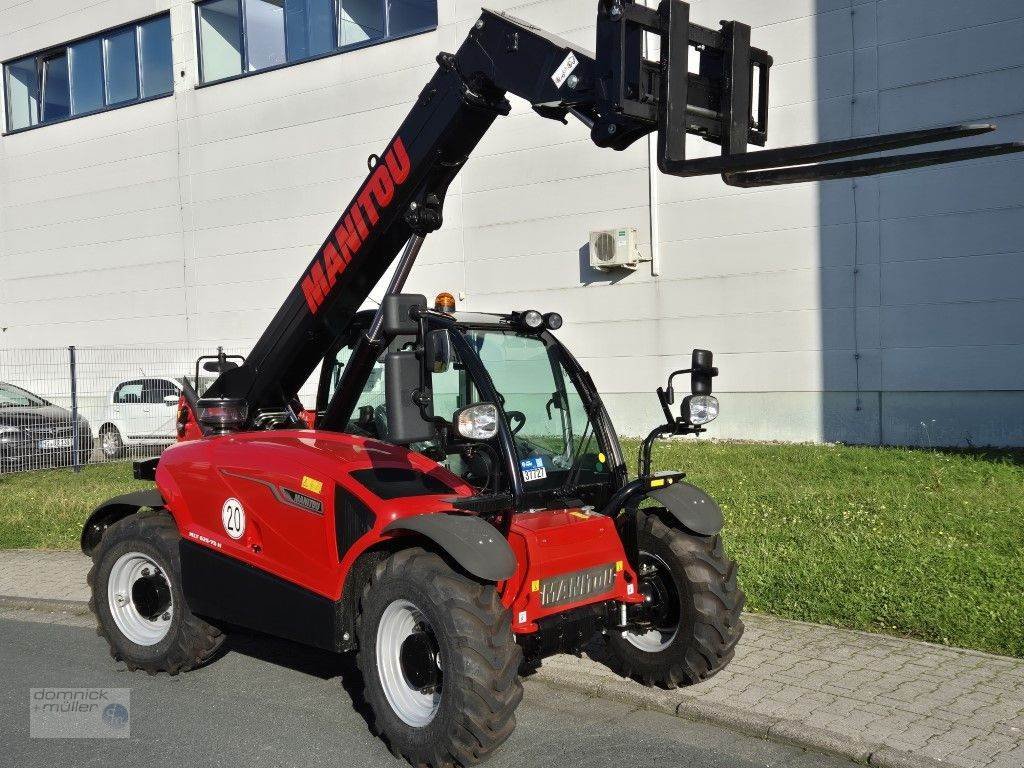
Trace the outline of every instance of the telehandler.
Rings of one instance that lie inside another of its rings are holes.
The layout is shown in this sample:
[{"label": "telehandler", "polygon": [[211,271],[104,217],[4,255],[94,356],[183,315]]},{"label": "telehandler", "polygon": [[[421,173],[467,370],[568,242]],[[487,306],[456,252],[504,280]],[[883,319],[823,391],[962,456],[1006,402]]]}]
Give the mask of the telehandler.
[{"label": "telehandler", "polygon": [[[731,20],[716,30],[691,23],[686,1],[664,0],[656,10],[629,0],[599,0],[596,55],[502,13],[483,11],[456,54],[439,54],[438,68],[381,156],[370,156],[368,177],[244,362],[216,355],[202,366],[220,375],[201,398],[188,386],[178,419],[182,440],[157,458],[135,463],[136,477],[155,480],[155,488],[110,499],[86,520],[80,545],[93,559],[91,607],[114,656],[132,669],[177,674],[212,659],[230,627],[244,627],[335,652],[356,652],[374,725],[393,751],[417,766],[469,766],[486,758],[511,734],[522,693],[520,674],[553,653],[574,652],[601,638],[616,670],[647,685],[674,687],[706,681],[729,663],[743,630],[737,568],[722,548],[722,510],[680,472],[651,472],[651,445],[660,437],[699,433],[718,415],[712,352],[695,349],[689,368],[674,372],[657,392],[665,418],[641,446],[639,477],[630,479],[616,432],[590,375],[554,335],[563,322],[557,311],[522,308],[502,314],[461,313],[444,293],[433,303],[402,290],[425,237],[440,228],[446,191],[488,129],[510,111],[509,94],[526,99],[541,118],[582,120],[598,147],[620,150],[656,131],[660,171],[677,176],[720,174],[729,185],[748,187],[854,177],[1020,151],[1022,143],[892,155],[888,151],[993,131],[990,125],[965,125],[779,149],[748,151],[767,142],[771,56],[751,44],[751,28]],[[358,309],[397,258],[386,296],[376,312]],[[687,158],[688,133],[722,146],[718,157]],[[296,393],[320,367],[317,407],[304,412]],[[677,377],[687,375],[691,389],[675,414]],[[645,58],[644,35],[660,39],[660,60]]]}]

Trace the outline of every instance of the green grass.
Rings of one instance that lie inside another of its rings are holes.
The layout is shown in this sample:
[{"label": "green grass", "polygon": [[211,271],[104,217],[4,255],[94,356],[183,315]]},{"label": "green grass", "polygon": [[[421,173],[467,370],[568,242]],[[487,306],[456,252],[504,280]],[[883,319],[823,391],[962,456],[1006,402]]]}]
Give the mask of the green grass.
[{"label": "green grass", "polygon": [[[683,470],[722,503],[727,519],[725,534],[728,550],[741,563],[740,578],[751,610],[804,620],[917,638],[1024,658],[1024,451],[931,451],[833,446],[679,442],[659,445],[654,453],[657,468]],[[77,548],[82,522],[94,507],[111,496],[150,485],[132,480],[128,464],[87,467],[79,476],[66,470],[0,476],[0,548]],[[630,441],[624,446],[631,461],[635,461],[637,442]]]},{"label": "green grass", "polygon": [[[1024,657],[1024,451],[933,451],[836,446],[679,442],[659,445],[655,452],[656,468],[686,470],[690,481],[706,489],[720,502],[726,515],[725,542],[731,554],[740,562],[739,576],[751,610],[791,618],[908,637]],[[635,441],[628,448],[635,462]]]},{"label": "green grass", "polygon": [[152,483],[134,480],[130,463],[87,466],[77,475],[70,469],[63,469],[0,475],[0,549],[15,548],[38,548],[69,549],[78,547],[83,523],[89,514],[102,502],[114,496],[135,490],[153,487]]}]

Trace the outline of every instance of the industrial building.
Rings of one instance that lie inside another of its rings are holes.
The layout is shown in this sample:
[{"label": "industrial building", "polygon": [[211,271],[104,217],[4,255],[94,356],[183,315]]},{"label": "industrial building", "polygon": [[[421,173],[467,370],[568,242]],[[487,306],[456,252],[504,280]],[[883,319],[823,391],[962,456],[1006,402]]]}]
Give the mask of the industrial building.
[{"label": "industrial building", "polygon": [[[660,417],[653,390],[698,347],[715,350],[722,415],[710,433],[718,437],[927,445],[1024,445],[1024,159],[1005,157],[870,179],[757,190],[730,189],[719,180],[660,177],[646,139],[621,154],[594,149],[584,126],[539,119],[519,101],[482,144],[448,195],[445,228],[428,239],[409,288],[429,295],[448,290],[469,310],[559,310],[567,321],[561,334],[591,372],[623,432],[641,435]],[[459,0],[0,0],[0,58],[4,63],[4,133],[0,143],[0,349],[134,345],[246,348],[258,336],[366,175],[367,155],[382,150],[433,71],[437,52],[455,49],[479,13],[480,3]],[[999,122],[1005,140],[1024,137],[1024,4],[1010,0],[693,0],[694,21],[709,26],[733,17],[753,25],[753,42],[773,55],[769,147],[963,122]],[[497,1],[489,4],[592,49],[595,0]],[[641,260],[634,270],[591,267],[591,232],[634,229]]]}]

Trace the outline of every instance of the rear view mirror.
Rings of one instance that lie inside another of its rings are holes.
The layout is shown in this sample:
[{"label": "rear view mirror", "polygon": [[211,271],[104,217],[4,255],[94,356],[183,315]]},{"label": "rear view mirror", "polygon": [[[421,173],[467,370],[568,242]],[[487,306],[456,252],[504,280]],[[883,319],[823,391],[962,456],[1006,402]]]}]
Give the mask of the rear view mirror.
[{"label": "rear view mirror", "polygon": [[164,404],[170,407],[177,406],[179,401],[179,395],[168,395],[163,398]]},{"label": "rear view mirror", "polygon": [[202,365],[203,370],[207,372],[220,374],[239,367],[238,363],[230,360],[224,360],[222,361],[214,359],[206,362]]},{"label": "rear view mirror", "polygon": [[413,351],[397,351],[388,353],[385,358],[385,393],[388,428],[387,440],[400,445],[433,440],[437,435],[433,417],[433,403],[422,393],[422,364]]},{"label": "rear view mirror", "polygon": [[440,329],[431,331],[427,334],[424,344],[424,365],[426,370],[433,374],[442,374],[448,372],[451,366],[453,357],[451,339],[447,330]]}]

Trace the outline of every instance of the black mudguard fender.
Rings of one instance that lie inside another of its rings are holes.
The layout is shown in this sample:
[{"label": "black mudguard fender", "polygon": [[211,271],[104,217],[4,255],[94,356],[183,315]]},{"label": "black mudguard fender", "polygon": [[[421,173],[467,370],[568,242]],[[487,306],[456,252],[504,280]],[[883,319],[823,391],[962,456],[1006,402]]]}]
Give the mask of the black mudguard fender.
[{"label": "black mudguard fender", "polygon": [[674,518],[686,529],[696,534],[704,536],[714,536],[722,530],[724,523],[724,517],[721,509],[712,497],[699,488],[684,482],[677,482],[648,492],[647,496],[665,507]]},{"label": "black mudguard fender", "polygon": [[80,542],[82,551],[88,556],[100,540],[106,528],[123,518],[136,513],[141,509],[146,508],[158,509],[164,506],[164,500],[157,489],[148,489],[129,493],[109,499],[94,510],[84,524]]},{"label": "black mudguard fender", "polygon": [[479,517],[438,513],[432,513],[397,519],[382,529],[386,533],[404,531],[419,534],[431,540],[447,553],[463,568],[473,576],[491,582],[498,582],[510,578],[516,571],[516,558],[509,544],[496,528]]}]

